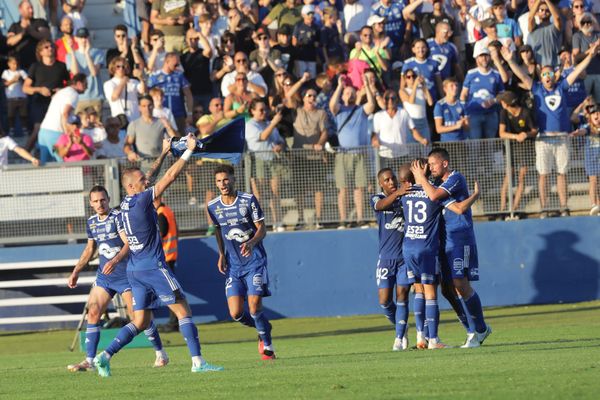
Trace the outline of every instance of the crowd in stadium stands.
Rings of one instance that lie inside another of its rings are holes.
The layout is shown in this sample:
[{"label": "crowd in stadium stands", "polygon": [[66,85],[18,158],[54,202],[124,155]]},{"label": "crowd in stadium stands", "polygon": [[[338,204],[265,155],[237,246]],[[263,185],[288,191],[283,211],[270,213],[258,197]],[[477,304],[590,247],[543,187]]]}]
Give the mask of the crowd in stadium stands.
[{"label": "crowd in stadium stands", "polygon": [[[368,173],[363,153],[352,149],[363,145],[376,147],[384,165],[396,167],[410,158],[409,146],[427,146],[431,143],[496,138],[511,139],[518,181],[514,204],[519,205],[527,161],[535,159],[542,211],[547,207],[547,175],[556,170],[561,213],[568,216],[566,183],[571,150],[569,136],[585,136],[585,169],[590,181],[591,214],[600,212],[596,180],[600,170],[600,55],[600,1],[574,0],[137,0],[135,5],[121,1],[125,18],[116,13],[115,19],[128,22],[114,26],[114,47],[104,52],[94,47],[94,37],[83,13],[85,0],[22,0],[19,5],[20,20],[9,27],[7,36],[1,38],[5,95],[0,98],[8,119],[0,143],[0,164],[6,164],[8,149],[33,163],[119,157],[132,161],[159,156],[163,134],[180,137],[192,126],[204,137],[234,118],[245,117],[248,151],[255,152],[252,190],[271,192],[277,202],[278,176],[285,173],[277,162],[287,149],[302,149],[302,171],[292,171],[290,176],[308,175],[319,221],[323,198],[322,153],[330,144],[339,148],[334,165],[341,221],[347,221],[346,202],[351,190],[359,223],[363,218],[362,204]],[[503,185],[501,209],[506,209],[508,176]],[[28,135],[21,148],[11,138]],[[101,69],[107,67],[109,78],[103,82]],[[271,204],[276,222],[278,206]]]}]

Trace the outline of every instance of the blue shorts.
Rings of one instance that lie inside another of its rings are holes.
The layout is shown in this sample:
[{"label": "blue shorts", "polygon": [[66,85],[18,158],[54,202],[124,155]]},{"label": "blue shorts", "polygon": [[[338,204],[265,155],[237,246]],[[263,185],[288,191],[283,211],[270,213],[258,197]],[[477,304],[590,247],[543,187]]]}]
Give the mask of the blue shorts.
[{"label": "blue shorts", "polygon": [[229,270],[225,287],[226,297],[240,296],[244,297],[248,295],[255,296],[266,297],[270,296],[268,273],[266,266],[261,266],[249,271],[233,271]]},{"label": "blue shorts", "polygon": [[587,176],[600,176],[600,147],[595,144],[595,142],[590,143],[586,143],[584,150],[584,163],[585,171]]},{"label": "blue shorts", "polygon": [[377,264],[376,273],[376,278],[378,289],[387,289],[392,288],[396,285],[399,286],[409,286],[410,284],[407,273],[407,267],[403,260],[383,260],[379,259]]},{"label": "blue shorts", "polygon": [[439,283],[439,278],[440,268],[437,254],[424,250],[412,252],[404,250],[404,260],[407,266],[407,272],[409,283],[435,284]]},{"label": "blue shorts", "polygon": [[96,279],[93,286],[102,288],[108,293],[111,298],[117,293],[121,294],[128,291],[132,291],[131,286],[126,276],[120,277],[117,279],[111,279],[110,275],[97,275]]},{"label": "blue shorts", "polygon": [[159,268],[158,269],[135,271],[127,271],[128,280],[130,281],[133,298],[133,311],[152,309],[158,308],[161,305],[168,305],[176,303],[179,300],[185,298],[183,291],[175,277],[168,268]]},{"label": "blue shorts", "polygon": [[441,272],[443,282],[448,282],[454,279],[459,279],[466,278],[470,281],[479,281],[477,247],[472,243],[454,243],[452,247],[448,247],[440,254]]}]

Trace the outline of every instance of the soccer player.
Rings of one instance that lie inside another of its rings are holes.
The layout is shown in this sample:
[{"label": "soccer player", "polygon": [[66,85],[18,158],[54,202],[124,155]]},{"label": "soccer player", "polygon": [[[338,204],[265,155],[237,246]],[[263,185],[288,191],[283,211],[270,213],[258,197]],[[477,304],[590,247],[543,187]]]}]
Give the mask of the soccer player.
[{"label": "soccer player", "polygon": [[[89,296],[87,305],[86,354],[86,359],[78,364],[67,365],[68,370],[72,372],[85,371],[95,369],[92,362],[96,352],[100,337],[100,319],[110,301],[116,293],[120,294],[125,302],[129,316],[133,318],[133,312],[131,286],[128,281],[126,273],[127,263],[125,259],[118,262],[113,261],[115,257],[122,249],[127,247],[120,238],[118,231],[120,224],[120,212],[109,207],[110,199],[106,189],[102,186],[95,186],[90,190],[89,197],[90,205],[96,214],[89,218],[86,226],[88,242],[72,272],[68,279],[68,287],[76,288],[80,272],[88,263],[97,249],[100,261],[95,282]],[[168,364],[169,359],[162,347],[162,343],[153,321],[144,332],[156,351],[155,367],[162,367]]]},{"label": "soccer player", "polygon": [[[220,195],[207,205],[209,215],[216,228],[216,235],[219,251],[218,270],[226,276],[225,289],[231,317],[244,325],[257,328],[259,338],[258,348],[263,360],[271,360],[276,358],[271,336],[271,325],[262,310],[262,298],[270,296],[267,268],[267,256],[262,241],[266,234],[263,211],[254,195],[236,191],[234,169],[230,165],[222,164],[215,169],[215,181]],[[244,312],[244,300],[247,295],[250,316]]]},{"label": "soccer player", "polygon": [[[479,347],[492,331],[491,327],[485,323],[481,302],[478,295],[471,286],[470,281],[479,281],[477,249],[473,227],[472,216],[470,209],[464,209],[458,212],[451,205],[469,198],[468,188],[465,177],[458,172],[449,168],[450,157],[447,151],[441,148],[434,148],[428,155],[428,165],[432,178],[442,182],[438,187],[431,184],[426,176],[424,167],[413,169],[414,176],[416,181],[427,195],[428,200],[439,202],[447,208],[443,214],[444,221],[443,240],[443,250],[441,254],[441,265],[442,277],[444,282],[443,289],[444,295],[453,306],[460,320],[467,330],[467,338],[462,348],[468,348]],[[460,302],[464,302],[465,308],[460,307]],[[468,316],[474,326],[470,326]]]},{"label": "soccer player", "polygon": [[[424,189],[421,178],[417,184],[415,177],[425,176],[426,164],[421,160],[414,160],[410,166],[406,164],[401,167],[399,173],[399,182],[409,190],[401,199],[405,224],[405,236],[402,249],[405,262],[407,265],[409,282],[422,283],[425,300],[425,316],[428,328],[428,349],[440,349],[449,347],[440,341],[438,336],[439,310],[437,299],[437,286],[439,282],[439,268],[438,257],[440,245],[440,237],[439,239],[441,212],[443,207],[441,203],[430,199]],[[468,209],[478,197],[478,191],[463,201],[449,204],[449,208],[461,213]],[[417,348],[424,348],[424,343],[418,341]],[[415,308],[415,312],[420,311]]]},{"label": "soccer player", "polygon": [[[158,303],[166,304],[175,314],[179,321],[179,329],[187,344],[192,360],[191,372],[221,371],[222,367],[210,365],[202,358],[197,328],[192,321],[191,311],[180,285],[174,276],[167,267],[157,220],[157,214],[152,201],[161,195],[175,180],[184,168],[197,144],[195,136],[190,134],[186,142],[187,148],[181,157],[168,169],[163,177],[153,186],[149,187],[149,179],[137,168],[126,169],[122,175],[122,184],[127,194],[121,204],[122,229],[119,233],[124,242],[129,244],[130,255],[127,266],[127,276],[132,288],[134,315],[133,321],[122,328],[111,344],[94,358],[94,363],[100,375],[104,377],[110,376],[110,358],[130,342],[141,331],[148,327],[152,315],[151,310]],[[167,139],[163,143],[163,152],[157,161],[160,165],[170,150]],[[115,256],[115,262],[122,260],[123,251]]]},{"label": "soccer player", "polygon": [[[371,198],[371,203],[377,218],[379,229],[379,258],[377,263],[376,276],[378,291],[379,303],[383,310],[386,317],[395,327],[396,335],[392,349],[394,351],[404,350],[408,348],[408,340],[406,335],[408,314],[408,293],[411,285],[408,280],[407,269],[402,256],[402,246],[404,235],[404,222],[400,197],[407,192],[403,188],[399,190],[397,178],[391,168],[382,168],[377,175],[378,181],[382,191]],[[396,300],[394,303],[393,294],[394,286],[396,290]]]}]

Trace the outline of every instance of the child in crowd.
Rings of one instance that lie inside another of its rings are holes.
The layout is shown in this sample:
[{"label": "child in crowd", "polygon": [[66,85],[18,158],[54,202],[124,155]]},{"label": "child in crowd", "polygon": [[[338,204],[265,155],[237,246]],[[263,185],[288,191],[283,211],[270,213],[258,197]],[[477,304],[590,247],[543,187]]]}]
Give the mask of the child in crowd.
[{"label": "child in crowd", "polygon": [[23,89],[23,82],[29,77],[24,70],[19,68],[19,64],[17,58],[13,56],[8,56],[8,69],[4,70],[1,76],[5,87],[5,91],[7,102],[9,129],[9,135],[15,136],[15,125],[17,114],[20,118],[20,126],[22,134],[26,134],[27,118],[27,99]]}]

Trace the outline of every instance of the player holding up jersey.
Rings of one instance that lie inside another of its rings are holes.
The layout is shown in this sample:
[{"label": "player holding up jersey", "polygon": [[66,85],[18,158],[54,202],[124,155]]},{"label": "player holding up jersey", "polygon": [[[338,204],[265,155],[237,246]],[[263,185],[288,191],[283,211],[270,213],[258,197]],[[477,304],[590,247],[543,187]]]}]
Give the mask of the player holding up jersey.
[{"label": "player holding up jersey", "polygon": [[[185,340],[192,358],[192,372],[220,371],[224,369],[209,364],[202,358],[197,328],[192,321],[191,311],[178,281],[167,267],[157,220],[157,214],[152,201],[161,195],[175,180],[182,171],[197,145],[196,138],[190,134],[187,138],[187,150],[166,172],[155,186],[149,187],[149,179],[137,168],[126,169],[122,175],[122,184],[127,194],[121,204],[121,210],[123,229],[119,232],[123,241],[129,243],[130,255],[127,267],[127,276],[132,288],[134,311],[134,320],[121,329],[114,340],[105,350],[94,358],[94,363],[101,376],[110,376],[110,358],[133,339],[141,331],[147,328],[151,320],[152,310],[159,303],[166,304],[179,319],[179,329]],[[158,166],[163,161],[170,147],[169,143],[166,139],[163,144],[163,151],[158,161]],[[120,257],[121,253],[114,257]]]},{"label": "player holding up jersey", "polygon": [[[426,176],[424,167],[413,170],[414,176],[417,184],[421,185],[430,200],[440,202],[447,208],[444,213],[443,250],[441,254],[441,267],[444,286],[451,289],[445,291],[444,296],[450,301],[464,302],[465,307],[462,311],[460,307],[454,307],[461,321],[467,329],[468,335],[463,348],[479,347],[492,331],[490,326],[485,323],[481,302],[478,295],[471,286],[470,281],[479,281],[477,250],[473,225],[471,210],[462,208],[463,212],[456,212],[452,205],[469,198],[469,193],[465,177],[456,171],[450,170],[449,165],[450,160],[448,152],[441,148],[434,148],[428,155],[428,165],[432,177],[442,183],[437,187],[431,184]],[[464,313],[465,308],[473,326],[469,326],[469,320]],[[459,299],[454,299],[456,293]]]},{"label": "player holding up jersey", "polygon": [[[127,260],[115,262],[115,257],[122,249],[127,247],[120,238],[118,231],[120,224],[120,212],[109,207],[110,199],[106,189],[102,186],[95,186],[90,190],[89,197],[90,205],[96,214],[88,219],[86,228],[88,241],[73,271],[68,279],[68,287],[76,288],[80,272],[88,263],[97,249],[99,256],[99,265],[95,282],[90,292],[87,304],[86,355],[86,359],[78,364],[67,365],[68,370],[72,372],[86,371],[94,368],[92,361],[96,353],[100,337],[100,319],[114,295],[119,292],[125,302],[129,316],[133,317],[131,286],[128,281],[126,273]],[[169,361],[166,353],[163,349],[159,334],[152,320],[144,332],[156,351],[155,367],[161,367],[167,365]]]},{"label": "player holding up jersey", "polygon": [[[435,349],[449,347],[441,342],[438,336],[439,314],[439,309],[437,301],[437,286],[439,282],[439,266],[438,257],[440,245],[439,235],[442,204],[436,201],[429,199],[423,187],[415,182],[415,174],[425,173],[426,165],[422,160],[414,160],[410,166],[406,164],[401,167],[399,173],[399,183],[407,189],[407,193],[401,198],[405,223],[405,236],[402,249],[406,265],[407,263],[409,281],[423,284],[423,288],[425,300],[425,316],[428,328],[428,349]],[[458,212],[464,212],[477,198],[479,193],[475,193],[463,202],[454,203],[448,206]],[[423,348],[422,343],[417,343],[417,347]]]},{"label": "player holding up jersey", "polygon": [[[258,348],[263,360],[276,359],[271,336],[271,325],[262,310],[262,298],[270,296],[267,266],[267,256],[262,241],[266,234],[263,211],[254,195],[236,191],[234,169],[230,165],[222,164],[215,169],[215,180],[220,196],[211,201],[207,206],[209,215],[216,229],[216,235],[219,251],[218,270],[226,276],[225,289],[231,317],[244,325],[257,328],[259,338]],[[244,312],[244,300],[247,295],[250,316]]]}]

